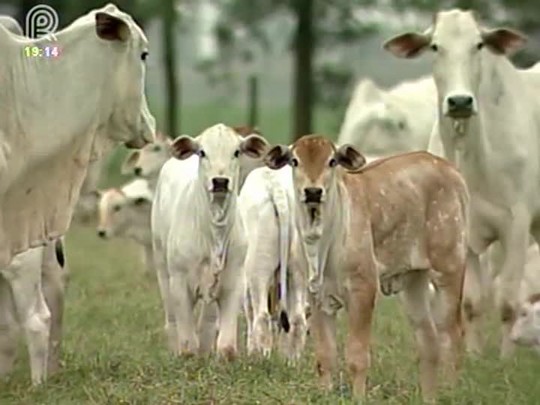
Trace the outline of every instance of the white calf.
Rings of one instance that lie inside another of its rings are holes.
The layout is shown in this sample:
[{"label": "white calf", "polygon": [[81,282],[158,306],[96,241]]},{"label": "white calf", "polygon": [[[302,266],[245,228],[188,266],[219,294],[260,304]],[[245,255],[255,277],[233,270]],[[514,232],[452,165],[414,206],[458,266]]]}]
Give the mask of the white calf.
[{"label": "white calf", "polygon": [[[292,219],[292,209],[293,193],[290,167],[286,166],[278,171],[274,171],[265,167],[256,169],[247,177],[239,197],[239,208],[243,216],[247,234],[248,248],[244,265],[246,280],[245,308],[248,330],[248,354],[256,350],[268,355],[273,345],[273,336],[271,314],[274,308],[269,308],[268,294],[273,294],[278,284],[280,309],[279,319],[280,325],[289,338],[284,348],[289,359],[297,359],[304,345],[306,333],[306,307],[305,286],[300,274],[292,274],[288,277],[288,267],[291,236],[294,231]],[[279,284],[275,276],[276,270],[279,274]]]},{"label": "white calf", "polygon": [[267,142],[259,135],[251,135],[244,138],[233,129],[222,124],[218,124],[205,130],[196,138],[181,136],[175,139],[172,145],[174,157],[165,163],[159,176],[152,207],[151,225],[156,268],[165,310],[165,325],[170,349],[179,354],[192,354],[206,349],[200,345],[194,321],[194,307],[201,298],[206,307],[216,303],[218,308],[219,333],[217,339],[217,351],[226,358],[233,359],[237,352],[237,319],[244,287],[242,272],[247,246],[243,221],[237,207],[237,198],[241,168],[240,157],[244,155],[259,160],[267,149]]},{"label": "white calf", "polygon": [[153,274],[153,256],[150,223],[151,208],[153,195],[149,187],[148,181],[144,179],[136,179],[126,184],[120,188],[111,188],[101,192],[101,197],[99,203],[99,220],[97,232],[99,237],[103,238],[118,237],[131,239],[142,246],[142,256],[147,275]]}]

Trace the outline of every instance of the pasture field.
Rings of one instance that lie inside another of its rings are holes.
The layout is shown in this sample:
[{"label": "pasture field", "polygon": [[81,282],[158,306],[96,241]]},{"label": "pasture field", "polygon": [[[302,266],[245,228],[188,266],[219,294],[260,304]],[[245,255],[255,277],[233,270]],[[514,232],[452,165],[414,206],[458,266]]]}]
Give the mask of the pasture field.
[{"label": "pasture field", "polygon": [[[15,372],[0,384],[0,405],[25,405],[146,404],[155,405],[178,404],[246,404],[352,404],[343,365],[334,392],[325,394],[318,390],[310,338],[306,353],[298,365],[290,368],[277,354],[268,359],[251,359],[242,354],[236,362],[230,364],[213,358],[183,360],[170,356],[165,349],[163,330],[163,316],[155,277],[144,276],[135,243],[118,240],[104,241],[98,238],[93,226],[73,225],[66,239],[66,254],[70,272],[64,324],[63,369],[40,387],[31,388],[25,347],[21,344]],[[485,354],[477,359],[467,358],[458,383],[455,388],[442,391],[439,404],[495,404],[505,405],[536,404],[540,402],[540,359],[527,350],[519,349],[515,358],[504,363],[498,360],[497,349],[498,330],[491,318],[485,329],[489,344]],[[385,298],[378,302],[374,325],[371,369],[369,373],[367,404],[420,404],[416,355],[412,332],[395,299]],[[117,183],[121,178],[115,174],[106,182]],[[343,341],[344,323],[340,321],[340,340]],[[111,167],[118,166],[118,159],[112,159]],[[245,330],[242,326],[242,353]],[[262,125],[263,132],[269,131]]]}]

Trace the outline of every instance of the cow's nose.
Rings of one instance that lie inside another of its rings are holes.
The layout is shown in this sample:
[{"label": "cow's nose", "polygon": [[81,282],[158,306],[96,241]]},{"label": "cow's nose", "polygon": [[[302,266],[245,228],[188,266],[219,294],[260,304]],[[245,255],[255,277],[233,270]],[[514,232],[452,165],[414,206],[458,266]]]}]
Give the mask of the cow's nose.
[{"label": "cow's nose", "polygon": [[322,196],[323,192],[322,188],[316,187],[309,187],[304,189],[305,199],[307,203],[320,203],[321,201]]},{"label": "cow's nose", "polygon": [[107,237],[106,236],[106,231],[104,230],[98,230],[97,233],[98,237],[103,238]]},{"label": "cow's nose", "polygon": [[213,177],[212,180],[213,191],[216,192],[224,192],[228,190],[229,180],[228,178],[224,177]]},{"label": "cow's nose", "polygon": [[135,176],[141,176],[142,174],[142,168],[140,167],[136,167],[135,166],[134,171]]},{"label": "cow's nose", "polygon": [[471,111],[473,107],[473,97],[468,95],[458,95],[456,96],[452,96],[448,98],[448,107],[450,112],[458,110],[461,111]]}]

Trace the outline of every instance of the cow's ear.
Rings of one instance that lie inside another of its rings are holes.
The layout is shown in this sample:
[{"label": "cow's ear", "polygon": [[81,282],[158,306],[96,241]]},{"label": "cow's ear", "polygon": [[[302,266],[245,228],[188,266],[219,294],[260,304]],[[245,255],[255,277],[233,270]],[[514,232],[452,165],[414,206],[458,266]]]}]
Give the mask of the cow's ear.
[{"label": "cow's ear", "polygon": [[290,150],[288,146],[284,145],[276,145],[269,150],[264,159],[265,165],[271,169],[276,170],[281,168],[288,164],[291,159],[292,155]]},{"label": "cow's ear", "polygon": [[431,41],[431,35],[424,33],[409,32],[394,37],[388,40],[384,43],[383,48],[399,58],[413,58],[418,56],[426,50]]},{"label": "cow's ear", "polygon": [[527,41],[527,36],[517,31],[506,28],[498,28],[496,29],[484,29],[481,34],[483,42],[489,50],[496,54],[503,55],[511,55],[523,47]]},{"label": "cow's ear", "polygon": [[241,153],[255,159],[260,158],[265,155],[269,145],[267,141],[260,135],[253,134],[246,137],[241,143],[239,149]]},{"label": "cow's ear", "polygon": [[120,41],[124,42],[128,40],[130,36],[130,29],[127,22],[109,12],[102,11],[95,14],[96,33],[99,38],[109,41]]},{"label": "cow's ear", "polygon": [[130,174],[132,174],[136,163],[138,160],[140,156],[140,151],[138,150],[133,150],[135,151],[130,151],[130,152],[126,157],[121,167],[121,174],[125,175]]},{"label": "cow's ear", "polygon": [[361,168],[366,164],[366,160],[364,156],[353,146],[349,144],[344,144],[338,148],[338,149],[335,153],[334,158],[338,164],[345,168],[346,170],[353,171],[359,170]]},{"label": "cow's ear", "polygon": [[172,152],[172,156],[180,160],[184,160],[188,158],[194,154],[199,152],[200,147],[196,140],[186,135],[181,135],[174,140],[171,146]]}]

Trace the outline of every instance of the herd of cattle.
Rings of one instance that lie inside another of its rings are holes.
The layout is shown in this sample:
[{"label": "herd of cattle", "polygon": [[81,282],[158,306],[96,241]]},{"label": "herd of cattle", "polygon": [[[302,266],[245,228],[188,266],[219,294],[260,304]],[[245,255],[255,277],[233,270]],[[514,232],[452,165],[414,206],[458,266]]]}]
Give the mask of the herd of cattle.
[{"label": "herd of cattle", "polygon": [[[482,318],[494,302],[502,320],[501,358],[510,357],[515,343],[540,349],[540,277],[534,273],[540,262],[540,95],[540,65],[518,71],[507,58],[527,41],[523,35],[507,28],[487,29],[479,24],[471,11],[454,10],[437,13],[430,28],[422,33],[409,32],[388,40],[383,47],[397,57],[410,58],[433,52],[433,75],[383,90],[370,80],[362,80],[354,91],[336,144],[321,135],[305,135],[290,145],[271,145],[256,129],[215,124],[195,137],[181,135],[173,140],[156,132],[154,119],[147,107],[144,91],[147,38],[131,17],[111,4],[82,16],[54,37],[63,50],[61,59],[36,61],[26,59],[22,51],[26,43],[50,41],[23,38],[19,25],[7,16],[0,19],[0,50],[7,56],[0,65],[0,97],[9,108],[0,109],[0,285],[0,374],[8,373],[13,366],[18,327],[24,331],[29,353],[32,382],[38,384],[58,368],[67,270],[62,238],[72,219],[84,221],[96,209],[98,216],[98,237],[129,237],[139,244],[147,273],[156,274],[164,311],[164,327],[169,351],[181,356],[214,351],[230,360],[238,353],[238,318],[243,309],[247,325],[247,352],[269,354],[279,337],[283,353],[292,363],[302,355],[309,329],[313,341],[320,384],[330,390],[337,361],[336,318],[339,309],[346,310],[348,322],[347,364],[355,397],[365,394],[373,311],[377,296],[397,294],[414,330],[418,349],[421,391],[426,402],[435,399],[440,367],[450,382],[454,381],[461,361],[463,335],[469,352],[482,351]],[[136,178],[121,187],[98,191],[97,182],[104,157],[119,142],[132,148],[121,169]],[[57,89],[69,77],[76,77],[69,88]]]}]

